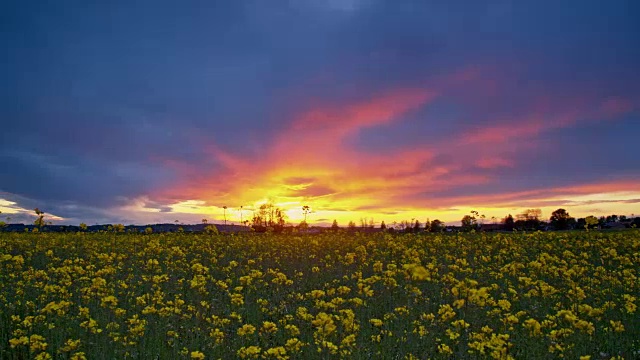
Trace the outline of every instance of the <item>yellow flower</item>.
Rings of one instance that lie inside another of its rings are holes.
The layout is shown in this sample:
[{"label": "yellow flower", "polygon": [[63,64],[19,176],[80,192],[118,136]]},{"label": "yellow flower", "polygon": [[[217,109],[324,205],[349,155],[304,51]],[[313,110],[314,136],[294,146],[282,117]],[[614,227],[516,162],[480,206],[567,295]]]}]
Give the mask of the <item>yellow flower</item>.
[{"label": "yellow flower", "polygon": [[209,336],[214,339],[216,344],[221,344],[224,339],[225,335],[224,334],[220,329],[216,328],[215,327],[209,334]]},{"label": "yellow flower", "polygon": [[455,307],[458,309],[462,308],[463,307],[465,303],[465,299],[456,299],[458,300],[454,300],[453,305]]},{"label": "yellow flower", "polygon": [[618,332],[624,332],[625,330],[625,328],[621,321],[616,321],[610,320],[610,324],[613,331]]},{"label": "yellow flower", "polygon": [[285,348],[281,346],[277,347],[271,348],[265,351],[266,356],[275,358],[279,360],[284,360],[288,359],[287,353]]},{"label": "yellow flower", "polygon": [[498,306],[504,311],[509,311],[511,307],[511,303],[507,300],[503,299],[501,299],[497,301]]},{"label": "yellow flower", "polygon": [[256,329],[253,325],[247,324],[245,324],[237,330],[237,334],[241,336],[249,335],[253,334],[256,330]]},{"label": "yellow flower", "polygon": [[524,328],[528,329],[531,336],[537,336],[542,334],[541,329],[541,324],[536,320],[532,318],[531,318],[524,321],[523,326]]},{"label": "yellow flower", "polygon": [[460,334],[455,331],[454,331],[450,329],[446,329],[445,333],[449,339],[454,340],[461,336],[460,335]]},{"label": "yellow flower", "polygon": [[325,291],[321,290],[312,290],[310,293],[310,297],[314,299],[318,299],[325,296],[326,295]]},{"label": "yellow flower", "polygon": [[315,318],[312,322],[312,326],[313,324],[316,328],[316,332],[319,336],[324,337],[329,335],[334,332],[337,328],[333,320],[332,316],[323,312],[318,313]]},{"label": "yellow flower", "polygon": [[251,346],[247,347],[241,347],[237,352],[237,356],[243,359],[259,358],[258,357],[261,352],[261,348],[257,346]]},{"label": "yellow flower", "polygon": [[438,352],[442,354],[453,354],[453,352],[451,348],[448,345],[444,344],[440,344],[438,347]]},{"label": "yellow flower", "polygon": [[244,299],[242,294],[232,294],[231,297],[231,304],[234,305],[240,306],[244,304]]},{"label": "yellow flower", "polygon": [[512,314],[510,315],[509,315],[505,318],[503,320],[505,323],[510,324],[515,324],[519,323],[519,321],[518,317]]},{"label": "yellow flower", "polygon": [[71,339],[68,339],[65,343],[65,344],[60,350],[64,352],[68,352],[76,350],[79,347],[80,343],[80,339],[75,340]]},{"label": "yellow flower", "polygon": [[412,280],[422,281],[427,280],[431,280],[429,271],[424,267],[422,266],[417,266],[412,268],[411,275]]},{"label": "yellow flower", "polygon": [[52,357],[49,353],[43,352],[41,353],[40,353],[33,359],[38,360],[47,360],[52,359]]},{"label": "yellow flower", "polygon": [[355,334],[350,334],[341,341],[341,346],[344,347],[350,347],[355,346],[356,337]]},{"label": "yellow flower", "polygon": [[13,348],[14,348],[21,345],[27,345],[29,342],[29,338],[25,336],[22,336],[18,338],[13,338],[9,340],[10,347]]},{"label": "yellow flower", "polygon": [[285,346],[286,349],[291,352],[299,352],[304,345],[299,339],[295,338],[291,338],[286,341]]},{"label": "yellow flower", "polygon": [[285,330],[288,331],[291,336],[296,336],[300,335],[300,331],[298,327],[292,324],[289,324],[285,325]]},{"label": "yellow flower", "polygon": [[373,318],[374,319],[370,319],[369,321],[373,326],[377,327],[381,327],[383,325],[383,321],[379,319]]},{"label": "yellow flower", "polygon": [[324,340],[321,342],[321,346],[322,347],[318,348],[318,352],[322,352],[323,348],[324,349],[328,350],[330,354],[335,354],[337,353],[339,349],[336,345],[329,341]]},{"label": "yellow flower", "polygon": [[470,324],[468,323],[464,320],[460,319],[460,320],[453,321],[451,324],[455,327],[461,329],[466,329],[470,327]]},{"label": "yellow flower", "polygon": [[451,306],[447,304],[443,304],[445,305],[440,305],[440,307],[438,311],[439,316],[440,315],[442,322],[447,322],[454,317],[455,317],[456,313],[455,312]]},{"label": "yellow flower", "polygon": [[261,330],[261,332],[266,333],[273,333],[277,332],[278,329],[275,323],[268,321],[264,321]]},{"label": "yellow flower", "polygon": [[198,351],[192,351],[190,354],[190,358],[193,359],[201,360],[205,359],[205,355],[202,352]]},{"label": "yellow flower", "polygon": [[107,296],[101,299],[101,306],[105,307],[109,306],[110,307],[114,307],[118,305],[118,301],[117,300],[114,296],[110,295],[111,296]]},{"label": "yellow flower", "polygon": [[30,351],[32,352],[45,351],[48,345],[45,341],[45,338],[39,335],[35,334],[30,336],[29,341]]},{"label": "yellow flower", "polygon": [[625,300],[625,308],[628,313],[631,314],[635,313],[637,309],[637,305],[634,303],[636,299],[637,298],[633,296],[628,294],[624,294],[623,297],[624,302]]},{"label": "yellow flower", "polygon": [[71,356],[70,360],[87,360],[86,356],[84,352],[76,352]]},{"label": "yellow flower", "polygon": [[376,261],[373,265],[373,271],[379,273],[383,271],[383,263],[379,261]]}]

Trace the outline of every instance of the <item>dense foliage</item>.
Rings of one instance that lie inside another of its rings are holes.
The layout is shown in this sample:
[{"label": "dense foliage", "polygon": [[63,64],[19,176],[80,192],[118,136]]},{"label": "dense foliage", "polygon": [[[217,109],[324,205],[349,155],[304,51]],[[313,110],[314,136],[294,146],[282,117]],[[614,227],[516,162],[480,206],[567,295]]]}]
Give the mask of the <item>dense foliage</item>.
[{"label": "dense foliage", "polygon": [[0,233],[0,359],[208,358],[318,358],[406,358],[556,358],[585,359],[640,358],[640,319],[637,308],[640,285],[640,231],[631,230],[622,232],[581,232],[513,234],[412,234],[392,235],[387,233],[265,234],[230,234]]}]

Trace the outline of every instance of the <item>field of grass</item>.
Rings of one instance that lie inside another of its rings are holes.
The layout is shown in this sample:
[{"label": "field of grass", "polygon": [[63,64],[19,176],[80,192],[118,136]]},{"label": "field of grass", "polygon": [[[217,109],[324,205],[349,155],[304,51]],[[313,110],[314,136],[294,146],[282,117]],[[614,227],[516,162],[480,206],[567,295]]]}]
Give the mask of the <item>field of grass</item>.
[{"label": "field of grass", "polygon": [[640,230],[621,232],[586,232],[507,234],[407,235],[332,233],[313,235],[242,234],[228,235],[184,234],[115,234],[0,233],[0,359],[124,359],[220,359],[239,358],[290,359],[398,359],[497,358],[640,359],[640,316],[637,307],[640,290]]}]

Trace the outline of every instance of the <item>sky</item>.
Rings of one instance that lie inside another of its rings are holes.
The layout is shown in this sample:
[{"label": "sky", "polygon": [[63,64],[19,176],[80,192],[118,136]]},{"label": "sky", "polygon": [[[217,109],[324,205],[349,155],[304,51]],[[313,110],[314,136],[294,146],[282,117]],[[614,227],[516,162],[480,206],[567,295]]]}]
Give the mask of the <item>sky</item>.
[{"label": "sky", "polygon": [[303,220],[302,205],[310,206],[309,224],[345,224],[365,218],[379,222],[438,219],[454,225],[473,209],[491,219],[538,207],[546,219],[555,209],[564,208],[574,217],[640,213],[640,21],[640,1],[534,1],[480,0],[420,1],[345,0],[123,1],[93,2],[71,0],[62,2],[4,1],[0,15],[0,41],[3,46],[0,100],[0,220],[28,223],[34,220],[33,208],[45,211],[46,219],[58,224],[101,223],[146,224],[168,222],[239,222],[250,217],[257,206],[268,201],[284,209],[290,223]]}]

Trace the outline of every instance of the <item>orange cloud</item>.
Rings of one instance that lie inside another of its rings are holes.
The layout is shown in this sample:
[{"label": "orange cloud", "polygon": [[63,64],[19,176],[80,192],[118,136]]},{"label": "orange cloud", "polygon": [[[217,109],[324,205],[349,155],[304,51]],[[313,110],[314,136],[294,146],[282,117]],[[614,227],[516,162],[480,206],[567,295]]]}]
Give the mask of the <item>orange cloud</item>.
[{"label": "orange cloud", "polygon": [[[293,222],[301,221],[301,205],[310,205],[316,213],[308,218],[335,218],[343,222],[364,217],[395,220],[423,217],[428,213],[445,221],[453,221],[463,212],[482,204],[487,215],[499,216],[524,204],[530,207],[548,207],[557,205],[580,206],[567,200],[572,196],[593,194],[599,191],[610,193],[623,190],[640,192],[631,182],[605,183],[546,189],[536,189],[506,193],[498,191],[489,194],[466,196],[446,196],[438,194],[468,187],[489,187],[501,181],[489,171],[515,167],[518,151],[536,149],[538,137],[547,131],[575,126],[581,122],[606,120],[633,109],[630,103],[621,99],[609,99],[591,104],[583,98],[553,100],[547,96],[534,101],[531,108],[522,110],[522,116],[489,121],[485,127],[432,142],[385,152],[365,152],[351,146],[350,142],[361,130],[398,123],[415,111],[422,109],[439,98],[440,94],[471,81],[482,81],[478,69],[474,68],[442,80],[440,89],[400,88],[380,93],[368,99],[346,104],[317,104],[292,117],[287,127],[277,135],[263,152],[254,157],[242,157],[213,143],[205,144],[205,153],[216,161],[220,168],[210,171],[192,166],[188,169],[176,168],[189,176],[175,186],[155,195],[180,204],[186,204],[218,219],[222,217],[222,204],[230,207],[226,218],[238,221],[240,205],[248,211],[261,203],[270,201],[286,209]],[[176,211],[186,211],[189,207],[175,206]],[[499,85],[492,81],[491,85],[495,92]],[[442,160],[442,154],[449,156],[449,160]],[[474,173],[471,169],[484,170]]]},{"label": "orange cloud", "polygon": [[[412,171],[420,178],[418,165],[429,160],[432,156],[430,152],[422,150],[410,150],[382,155],[360,153],[351,149],[345,142],[345,138],[361,129],[391,123],[411,111],[425,105],[435,97],[435,92],[421,89],[397,89],[358,103],[341,106],[322,106],[308,110],[294,118],[289,128],[277,136],[271,147],[260,157],[252,159],[240,158],[212,144],[207,145],[207,153],[219,161],[224,170],[202,177],[190,178],[175,188],[169,189],[162,195],[174,198],[204,199],[209,203],[220,203],[233,202],[248,205],[267,200],[278,202],[294,200],[300,201],[374,188],[415,184],[418,179],[402,176]],[[357,206],[355,200],[340,205],[347,207]]]}]

